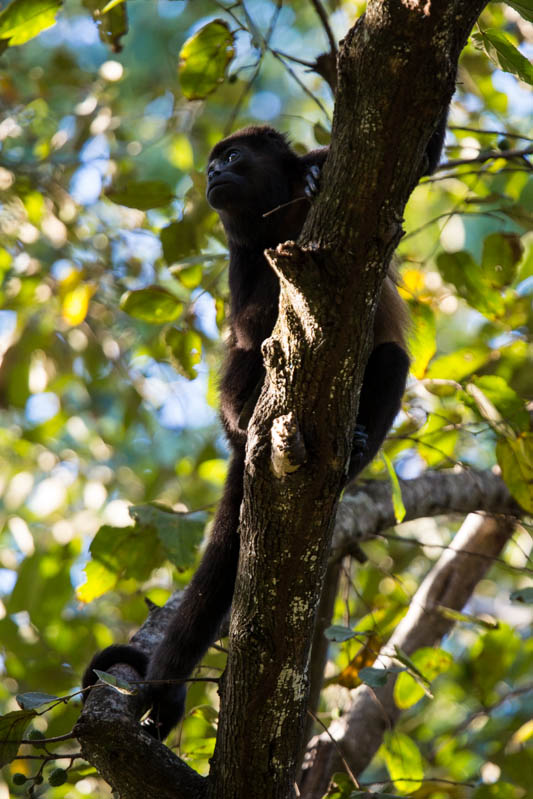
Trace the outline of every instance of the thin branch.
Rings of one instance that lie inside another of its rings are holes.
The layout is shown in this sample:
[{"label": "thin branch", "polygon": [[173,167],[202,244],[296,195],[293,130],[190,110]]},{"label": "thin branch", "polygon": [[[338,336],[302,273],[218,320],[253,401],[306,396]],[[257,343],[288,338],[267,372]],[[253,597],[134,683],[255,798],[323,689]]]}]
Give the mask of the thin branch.
[{"label": "thin branch", "polygon": [[[441,171],[454,168],[458,166],[467,165],[475,163],[485,163],[490,160],[503,159],[508,160],[517,158],[526,159],[526,156],[533,154],[533,144],[523,148],[504,150],[499,150],[481,151],[478,156],[473,158],[455,159],[450,160],[439,165],[436,171]],[[533,166],[526,161],[529,167],[533,169]]]},{"label": "thin branch", "polygon": [[458,130],[478,134],[497,135],[506,138],[510,138],[533,142],[533,139],[529,137],[504,131],[489,129],[479,129],[465,126],[449,125],[449,130]]},{"label": "thin branch", "polygon": [[329,122],[331,120],[331,116],[323,104],[311,91],[288,64],[286,64],[282,56],[276,50],[271,50],[273,56],[281,62],[287,71],[300,87],[315,103],[325,115]]},{"label": "thin branch", "polygon": [[349,764],[344,757],[337,743],[326,726],[318,716],[310,710],[308,709],[308,713],[315,723],[319,725],[323,728],[324,732],[329,738],[335,747],[346,770],[356,789],[360,789],[360,784],[350,768]]},{"label": "thin branch", "polygon": [[316,12],[319,17],[329,42],[330,52],[335,55],[337,51],[337,42],[330,26],[328,16],[322,4],[321,0],[312,0],[312,4]]}]

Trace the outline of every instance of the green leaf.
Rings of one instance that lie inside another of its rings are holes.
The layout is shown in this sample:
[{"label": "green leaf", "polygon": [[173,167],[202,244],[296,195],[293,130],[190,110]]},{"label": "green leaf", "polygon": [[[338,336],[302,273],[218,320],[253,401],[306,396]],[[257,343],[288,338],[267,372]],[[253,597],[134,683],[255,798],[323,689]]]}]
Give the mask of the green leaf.
[{"label": "green leaf", "polygon": [[401,489],[398,478],[390,458],[382,450],[382,456],[390,479],[392,492],[392,500],[396,523],[401,523],[405,517],[406,511],[402,496]]},{"label": "green leaf", "polygon": [[183,306],[172,293],[161,287],[153,285],[143,289],[128,291],[121,297],[120,308],[134,318],[154,324],[160,324],[174,321],[183,313]]},{"label": "green leaf", "polygon": [[107,3],[103,0],[83,0],[83,6],[89,10],[96,24],[101,41],[115,52],[120,52],[122,48],[120,40],[128,31],[128,21],[125,0],[112,0]]},{"label": "green leaf", "polygon": [[174,193],[170,186],[165,182],[160,180],[148,180],[144,181],[133,181],[129,183],[123,188],[119,188],[113,189],[105,194],[114,203],[141,210],[147,210],[168,205],[174,198]]},{"label": "green leaf", "polygon": [[201,244],[199,237],[199,226],[196,221],[185,219],[179,222],[174,222],[160,230],[160,238],[162,245],[164,258],[169,265],[182,260],[187,257],[199,251]]},{"label": "green leaf", "polygon": [[367,685],[375,688],[384,686],[387,682],[391,672],[387,669],[380,669],[373,667],[364,667],[359,671],[358,675],[361,681]]},{"label": "green leaf", "polygon": [[413,794],[421,787],[424,771],[421,754],[415,743],[406,735],[397,731],[385,732],[384,742],[380,750],[383,756],[391,779],[394,783],[395,790],[401,794]]},{"label": "green leaf", "polygon": [[58,701],[59,697],[57,696],[39,692],[27,692],[27,693],[16,695],[16,700],[22,710],[31,710],[46,704],[53,702]]},{"label": "green leaf", "polygon": [[[442,649],[436,649],[429,647],[425,647],[416,651],[410,660],[427,682],[431,682],[436,676],[449,669],[453,662],[452,657]],[[394,699],[397,706],[402,709],[406,709],[414,705],[427,693],[425,689],[411,673],[404,671],[398,678],[394,687]]]},{"label": "green leaf", "polygon": [[427,367],[436,350],[436,324],[435,315],[430,306],[424,303],[412,301],[409,305],[411,322],[408,349],[411,355],[411,370],[417,379],[423,377]]},{"label": "green leaf", "polygon": [[199,286],[202,280],[203,272],[202,263],[198,263],[188,266],[175,266],[170,270],[172,275],[178,279],[183,286],[188,289],[191,290]]},{"label": "green leaf", "polygon": [[0,14],[0,39],[9,39],[9,46],[20,45],[37,36],[40,32],[53,26],[56,21],[56,16],[62,4],[62,0],[13,0]]},{"label": "green leaf", "polygon": [[120,4],[126,1],[124,0],[109,0],[109,1],[104,7],[100,13],[105,14]]},{"label": "green leaf", "polygon": [[480,627],[491,630],[498,629],[499,625],[499,621],[485,619],[450,608],[439,604],[436,609],[442,616],[456,622],[464,622],[469,624],[473,624]]},{"label": "green leaf", "polygon": [[202,539],[205,525],[204,519],[192,518],[190,515],[176,512],[169,508],[154,504],[148,505],[132,506],[129,510],[131,516],[137,523],[136,527],[152,535],[155,533],[160,542],[163,546],[167,557],[178,569],[190,568],[195,562],[197,549]]},{"label": "green leaf", "polygon": [[512,7],[525,19],[533,23],[533,0],[506,0],[506,3]]},{"label": "green leaf", "polygon": [[181,88],[185,97],[190,100],[203,99],[214,90],[223,82],[227,66],[234,56],[233,35],[225,21],[221,19],[215,19],[203,27],[185,42],[181,50],[178,72]]},{"label": "green leaf", "polygon": [[529,513],[533,513],[533,435],[524,433],[515,438],[501,438],[496,444],[496,456],[502,471],[502,476],[510,492],[523,509]]},{"label": "green leaf", "polygon": [[511,601],[514,601],[529,604],[533,604],[533,587],[527,587],[511,592],[510,597]]},{"label": "green leaf", "polygon": [[477,49],[483,50],[490,59],[499,69],[512,74],[525,82],[533,85],[533,67],[526,57],[522,54],[499,29],[489,29],[473,34],[472,39]]},{"label": "green leaf", "polygon": [[94,669],[94,671],[100,680],[106,684],[114,688],[119,693],[127,695],[133,695],[137,693],[137,689],[127,681],[123,679],[104,671]]},{"label": "green leaf", "polygon": [[351,628],[340,625],[330,625],[324,632],[324,634],[327,639],[338,643],[346,641],[355,637],[358,634]]},{"label": "green leaf", "polygon": [[523,249],[519,235],[507,233],[494,233],[484,238],[481,264],[484,276],[493,286],[500,288],[510,285],[514,279],[517,271],[517,267],[522,255]]},{"label": "green leaf", "polygon": [[473,346],[456,350],[452,353],[435,358],[431,363],[427,373],[428,378],[452,379],[455,381],[459,381],[476,371],[488,361],[490,357],[490,348],[483,346]]},{"label": "green leaf", "polygon": [[474,308],[489,318],[498,318],[504,315],[505,307],[503,299],[499,291],[494,289],[480,267],[467,251],[452,253],[441,253],[437,259],[438,268],[445,280],[455,286],[459,294]]},{"label": "green leaf", "polygon": [[321,123],[315,123],[313,127],[313,133],[316,140],[318,144],[322,146],[326,146],[330,144],[331,140],[331,131],[326,129]]},{"label": "green leaf", "polygon": [[85,568],[87,581],[76,590],[77,597],[84,602],[88,602],[114,588],[123,575],[139,580],[144,580],[149,577],[153,569],[160,565],[164,559],[164,553],[152,528],[137,525],[129,527],[119,528],[104,526],[99,529],[90,546],[91,559]]},{"label": "green leaf", "polygon": [[0,768],[12,761],[17,755],[21,739],[24,738],[24,733],[31,720],[38,714],[29,710],[23,710],[19,711],[14,711],[0,717]]},{"label": "green leaf", "polygon": [[163,334],[163,341],[168,350],[171,362],[176,370],[191,381],[197,377],[196,366],[200,363],[202,355],[202,340],[200,335],[193,330],[181,330],[175,327],[170,327],[165,330]]},{"label": "green leaf", "polygon": [[[488,405],[480,400],[479,396],[467,388],[468,394],[474,399],[482,416],[490,422],[497,423],[502,420],[517,431],[529,431],[529,415],[523,401],[504,379],[498,376],[490,375],[491,376],[474,377],[470,384],[476,387],[488,401]],[[491,406],[496,409],[501,419],[495,419],[489,410]]]}]

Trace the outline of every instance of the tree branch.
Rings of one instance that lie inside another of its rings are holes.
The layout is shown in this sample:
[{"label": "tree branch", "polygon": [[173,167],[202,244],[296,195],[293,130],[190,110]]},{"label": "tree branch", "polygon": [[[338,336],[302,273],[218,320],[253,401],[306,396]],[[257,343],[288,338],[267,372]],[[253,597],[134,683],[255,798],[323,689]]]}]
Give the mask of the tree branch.
[{"label": "tree branch", "polygon": [[[378,656],[375,667],[386,669],[392,664],[395,647],[400,647],[408,656],[421,647],[436,645],[453,626],[453,622],[440,612],[441,607],[461,610],[490,566],[491,560],[497,557],[513,533],[514,525],[512,520],[472,515],[468,516],[452,543],[428,574],[413,598],[408,612]],[[308,749],[300,786],[302,799],[320,799],[326,792],[331,775],[342,768],[340,750],[356,776],[364,770],[380,746],[384,732],[394,726],[401,712],[394,702],[393,693],[395,678],[392,674],[384,687],[372,689],[364,684],[353,691],[351,706],[344,716],[330,725],[328,733],[317,736],[311,741]]]},{"label": "tree branch", "polygon": [[[501,477],[490,471],[482,471],[471,469],[457,469],[453,471],[428,471],[413,480],[399,480],[406,513],[404,522],[420,518],[457,513],[463,515],[476,511],[498,516],[519,518],[524,513],[511,495]],[[372,481],[362,485],[355,483],[345,492],[337,513],[332,554],[334,558],[342,557],[352,551],[353,546],[380,533],[396,524],[392,500],[391,487],[389,481]]]},{"label": "tree branch", "polygon": [[[83,757],[91,763],[120,796],[129,799],[142,799],[155,794],[163,799],[203,799],[206,794],[206,781],[170,750],[144,732],[138,722],[145,705],[142,688],[134,695],[123,694],[104,684],[92,689],[74,731],[80,744]],[[149,614],[147,620],[129,642],[147,654],[154,649],[163,636],[171,616],[181,599],[182,592],[176,592],[162,609],[149,602]],[[129,682],[142,679],[131,666],[121,664],[110,668],[110,673]]]}]

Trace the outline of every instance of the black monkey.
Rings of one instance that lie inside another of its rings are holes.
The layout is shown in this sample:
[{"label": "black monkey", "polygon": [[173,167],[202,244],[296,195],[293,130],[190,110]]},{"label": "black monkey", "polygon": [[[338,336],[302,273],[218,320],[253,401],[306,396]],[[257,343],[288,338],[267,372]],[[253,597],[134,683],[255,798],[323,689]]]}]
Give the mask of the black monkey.
[{"label": "black monkey", "polygon": [[[260,344],[270,336],[278,313],[279,282],[264,256],[264,250],[287,240],[298,238],[309,208],[309,197],[315,193],[318,173],[327,156],[327,147],[298,157],[282,134],[267,126],[245,128],[218,143],[210,154],[207,172],[207,200],[218,211],[227,236],[229,248],[230,332],[221,382],[221,416],[232,453],[226,483],[205,554],[162,640],[147,663],[132,646],[113,646],[95,655],[83,678],[84,688],[97,682],[93,668],[104,670],[117,663],[128,663],[149,680],[186,680],[217,635],[220,625],[231,606],[239,553],[238,523],[242,498],[247,425],[265,375]],[[405,342],[406,313],[391,275],[385,279],[375,317],[373,348],[366,367],[361,393],[353,450],[347,476],[348,482],[375,457],[400,407],[409,365]],[[185,695],[184,684],[152,686],[149,691],[152,708],[147,730],[163,739],[183,714]],[[446,117],[442,119],[426,150],[424,169],[428,173],[436,167],[442,146]]]}]

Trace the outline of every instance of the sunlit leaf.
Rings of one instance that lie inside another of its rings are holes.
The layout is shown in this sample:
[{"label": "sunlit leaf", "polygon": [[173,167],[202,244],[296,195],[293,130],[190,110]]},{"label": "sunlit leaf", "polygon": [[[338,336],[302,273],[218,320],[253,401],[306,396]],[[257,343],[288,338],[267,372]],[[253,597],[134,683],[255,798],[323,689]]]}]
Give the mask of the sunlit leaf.
[{"label": "sunlit leaf", "polygon": [[112,9],[114,8],[125,1],[126,0],[110,0],[102,9],[101,13],[104,14],[108,12]]},{"label": "sunlit leaf", "polygon": [[[451,655],[443,650],[425,647],[416,651],[411,658],[411,662],[424,677],[427,682],[431,682],[435,677],[449,669],[453,662]],[[397,706],[402,709],[406,709],[417,703],[427,692],[425,687],[408,670],[399,675],[394,687],[394,699]]]},{"label": "sunlit leaf", "polygon": [[373,664],[379,652],[381,644],[381,638],[376,632],[369,636],[349,663],[340,673],[329,678],[325,681],[324,685],[334,684],[338,684],[350,689],[357,687],[362,681],[361,673]]},{"label": "sunlit leaf", "polygon": [[155,324],[160,324],[174,321],[182,314],[183,306],[172,293],[161,287],[153,285],[146,288],[127,292],[121,297],[120,304],[121,309],[136,319]]},{"label": "sunlit leaf", "polygon": [[215,89],[219,84],[223,82],[227,66],[234,56],[233,35],[225,21],[221,19],[215,19],[203,27],[184,43],[180,53],[179,69],[178,71],[181,89],[185,97],[190,100],[203,99]]},{"label": "sunlit leaf", "polygon": [[530,719],[519,727],[513,735],[510,741],[510,748],[512,752],[512,748],[531,740],[533,737],[533,719]]},{"label": "sunlit leaf", "polygon": [[533,514],[533,435],[524,433],[515,438],[502,438],[497,442],[496,449],[497,459],[502,471],[502,476],[510,492],[524,510]]},{"label": "sunlit leaf", "polygon": [[392,491],[392,500],[396,523],[401,523],[405,517],[406,511],[402,496],[400,484],[392,463],[384,451],[381,452],[388,473]]},{"label": "sunlit leaf", "polygon": [[475,625],[487,629],[497,629],[500,623],[496,620],[485,618],[462,612],[456,610],[442,605],[436,607],[437,612],[444,617],[456,622],[462,622]]},{"label": "sunlit leaf", "polygon": [[140,524],[129,527],[117,528],[105,525],[99,529],[90,546],[91,559],[85,567],[87,581],[77,589],[76,594],[80,601],[89,602],[115,587],[121,577],[125,575],[140,580],[148,579],[153,569],[163,562],[165,555],[153,528]]},{"label": "sunlit leaf", "polygon": [[174,267],[171,271],[174,276],[189,290],[196,288],[201,283],[203,274],[202,263],[198,263],[190,266]]},{"label": "sunlit leaf", "polygon": [[[529,431],[529,414],[522,399],[518,395],[509,385],[507,381],[497,375],[488,375],[473,378],[466,390],[476,403],[483,417],[492,423],[497,427],[502,421],[518,431]],[[473,386],[477,388],[481,394],[472,391]],[[495,409],[496,413],[490,408]]]},{"label": "sunlit leaf", "polygon": [[420,378],[424,376],[427,367],[436,350],[436,323],[434,311],[425,303],[413,301],[409,303],[411,323],[408,347],[411,358],[411,370],[415,377]]},{"label": "sunlit leaf", "polygon": [[71,326],[75,326],[81,324],[85,319],[88,312],[90,300],[97,288],[89,283],[83,283],[64,295],[62,303],[62,315],[65,322]]},{"label": "sunlit leaf", "polygon": [[424,771],[421,754],[413,740],[406,735],[397,731],[385,732],[384,742],[380,750],[384,760],[391,779],[394,783],[395,791],[401,794],[408,794],[415,793],[420,787],[424,775]]},{"label": "sunlit leaf", "polygon": [[31,721],[35,717],[36,713],[30,710],[23,710],[19,711],[14,711],[0,717],[0,768],[9,763],[16,757],[20,744],[21,739],[24,737],[24,733]]},{"label": "sunlit leaf", "polygon": [[9,39],[10,46],[23,44],[37,35],[42,31],[54,25],[56,21],[56,16],[62,4],[62,0],[13,0],[0,14],[0,39]]},{"label": "sunlit leaf", "polygon": [[489,28],[472,35],[473,42],[478,49],[482,49],[498,68],[506,72],[510,72],[521,80],[533,85],[533,67],[529,61],[501,31],[493,28]]},{"label": "sunlit leaf", "polygon": [[483,346],[474,346],[458,349],[451,353],[446,355],[442,355],[432,360],[427,371],[427,376],[431,379],[435,378],[448,379],[459,381],[476,371],[487,362],[490,357],[490,348]]},{"label": "sunlit leaf", "polygon": [[144,181],[132,181],[122,188],[113,189],[105,194],[112,202],[129,207],[141,210],[147,210],[168,205],[174,198],[174,193],[172,189],[166,182],[159,180],[148,180]]},{"label": "sunlit leaf", "polygon": [[198,473],[201,478],[209,481],[221,487],[226,479],[228,463],[225,459],[216,458],[214,459],[208,459],[198,466]]}]

